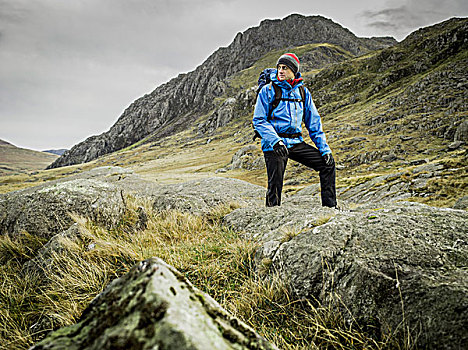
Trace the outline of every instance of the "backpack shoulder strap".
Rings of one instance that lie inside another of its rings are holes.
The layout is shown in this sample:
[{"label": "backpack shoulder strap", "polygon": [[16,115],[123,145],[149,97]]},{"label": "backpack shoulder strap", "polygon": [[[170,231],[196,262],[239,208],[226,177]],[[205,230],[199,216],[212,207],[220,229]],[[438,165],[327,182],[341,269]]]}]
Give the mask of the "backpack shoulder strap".
[{"label": "backpack shoulder strap", "polygon": [[305,111],[306,102],[306,98],[305,89],[303,85],[301,85],[300,87],[299,85],[299,90],[303,104],[303,110]]},{"label": "backpack shoulder strap", "polygon": [[274,90],[274,98],[271,104],[268,117],[267,120],[270,120],[273,112],[279,104],[282,98],[282,89],[277,85],[272,82],[270,83]]},{"label": "backpack shoulder strap", "polygon": [[305,98],[306,100],[305,93],[305,89],[303,85],[301,85],[300,87],[299,85],[299,89],[298,87],[301,97],[302,100],[305,104]]}]

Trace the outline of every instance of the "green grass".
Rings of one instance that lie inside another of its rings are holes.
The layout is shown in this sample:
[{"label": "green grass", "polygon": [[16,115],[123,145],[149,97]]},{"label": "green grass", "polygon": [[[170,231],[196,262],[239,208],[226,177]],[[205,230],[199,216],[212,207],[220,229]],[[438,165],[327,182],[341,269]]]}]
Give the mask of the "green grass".
[{"label": "green grass", "polygon": [[26,349],[45,336],[48,331],[75,323],[84,309],[96,295],[103,291],[111,280],[123,275],[137,262],[153,256],[158,256],[179,270],[196,286],[213,297],[226,309],[250,325],[270,341],[274,342],[282,349],[380,349],[406,348],[389,335],[379,340],[374,339],[356,324],[348,325],[332,305],[325,307],[305,301],[294,300],[283,281],[270,272],[267,278],[261,278],[257,275],[253,257],[258,245],[242,238],[237,233],[221,225],[222,218],[238,206],[234,203],[218,206],[204,216],[195,215],[172,210],[159,212],[153,211],[150,204],[128,198],[126,216],[116,227],[108,228],[100,226],[86,218],[75,217],[79,233],[78,237],[59,237],[60,250],[49,252],[47,263],[42,269],[38,267],[26,269],[22,266],[34,256],[44,242],[30,234],[24,233],[13,239],[7,236],[0,238],[0,349]]}]

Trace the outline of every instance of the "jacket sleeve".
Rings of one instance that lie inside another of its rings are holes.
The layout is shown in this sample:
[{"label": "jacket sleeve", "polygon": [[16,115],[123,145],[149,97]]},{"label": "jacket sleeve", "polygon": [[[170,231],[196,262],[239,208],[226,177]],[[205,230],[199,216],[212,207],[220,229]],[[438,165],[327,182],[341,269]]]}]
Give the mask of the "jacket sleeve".
[{"label": "jacket sleeve", "polygon": [[306,102],[305,100],[304,122],[307,129],[309,133],[311,139],[314,143],[318,149],[322,156],[328,153],[332,152],[326,141],[325,134],[323,130],[320,116],[310,94],[309,90],[305,88]]},{"label": "jacket sleeve", "polygon": [[262,140],[268,148],[272,148],[272,146],[281,140],[274,128],[272,124],[267,120],[270,106],[270,101],[273,97],[271,90],[268,84],[261,89],[257,98],[255,109],[253,117],[253,123],[254,127],[258,132],[262,138]]}]

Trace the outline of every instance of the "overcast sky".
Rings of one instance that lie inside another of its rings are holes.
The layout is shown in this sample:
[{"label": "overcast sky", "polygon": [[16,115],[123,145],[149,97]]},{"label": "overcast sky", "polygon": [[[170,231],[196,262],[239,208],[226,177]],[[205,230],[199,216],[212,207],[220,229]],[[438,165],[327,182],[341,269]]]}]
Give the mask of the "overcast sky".
[{"label": "overcast sky", "polygon": [[107,131],[134,100],[181,73],[193,70],[218,48],[229,45],[237,33],[258,25],[264,19],[283,18],[292,13],[325,16],[349,29],[358,36],[393,36],[400,41],[413,30],[436,23],[455,16],[465,18],[468,14],[468,0],[302,0],[288,1],[266,0],[21,0],[0,0],[0,138],[17,146],[37,150],[69,148],[91,136]]}]

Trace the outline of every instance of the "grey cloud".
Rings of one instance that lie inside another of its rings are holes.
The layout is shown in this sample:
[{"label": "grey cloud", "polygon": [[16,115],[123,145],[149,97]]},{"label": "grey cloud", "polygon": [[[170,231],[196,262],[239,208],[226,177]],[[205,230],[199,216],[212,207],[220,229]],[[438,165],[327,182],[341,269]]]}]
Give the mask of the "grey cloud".
[{"label": "grey cloud", "polygon": [[0,0],[0,20],[3,22],[13,22],[20,21],[24,16],[27,11],[23,6],[21,1],[13,3],[7,0]]},{"label": "grey cloud", "polygon": [[371,27],[375,28],[382,32],[395,32],[398,28],[398,26],[390,22],[386,21],[376,21],[368,23],[368,26]]},{"label": "grey cloud", "polygon": [[367,21],[367,26],[381,32],[382,34],[390,30],[394,36],[401,39],[412,31],[420,27],[430,25],[441,21],[453,16],[454,12],[463,16],[468,15],[468,3],[464,0],[427,0],[423,1],[415,0],[406,0],[403,2],[395,0],[389,0],[385,2],[385,7],[379,10],[370,10],[364,11],[359,15]]}]

